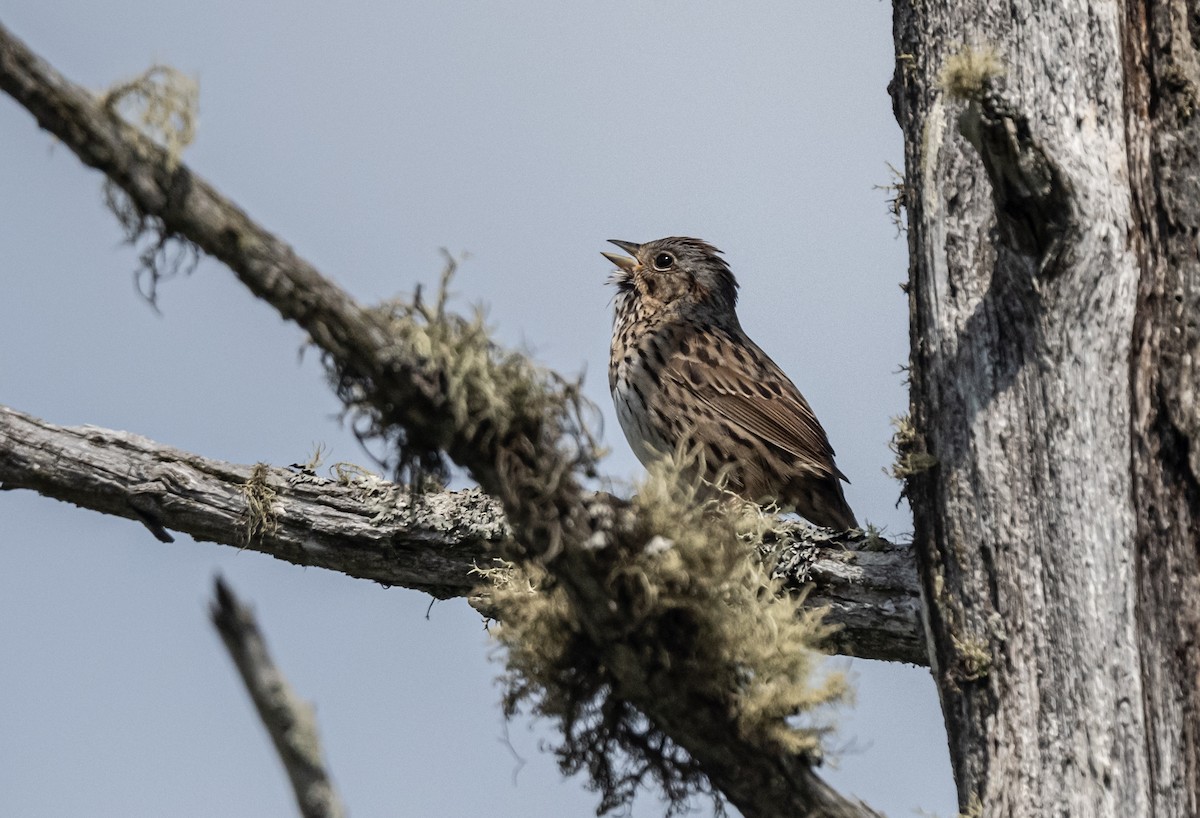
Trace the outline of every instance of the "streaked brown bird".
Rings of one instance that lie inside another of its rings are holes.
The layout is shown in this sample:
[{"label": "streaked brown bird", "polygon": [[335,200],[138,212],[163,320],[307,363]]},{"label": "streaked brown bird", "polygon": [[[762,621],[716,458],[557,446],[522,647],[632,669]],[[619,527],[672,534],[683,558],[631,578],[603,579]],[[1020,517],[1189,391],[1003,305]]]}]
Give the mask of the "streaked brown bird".
[{"label": "streaked brown bird", "polygon": [[670,237],[642,244],[610,240],[632,257],[603,253],[617,268],[610,280],[617,288],[608,377],[619,420],[632,449],[644,466],[681,445],[687,450],[699,444],[707,480],[722,476],[728,489],[755,503],[774,500],[818,525],[839,530],[857,528],[857,519],[844,498],[841,481],[846,479],[834,463],[834,450],[807,401],[782,371],[744,332],[736,315],[737,281],[717,248],[696,238]]}]

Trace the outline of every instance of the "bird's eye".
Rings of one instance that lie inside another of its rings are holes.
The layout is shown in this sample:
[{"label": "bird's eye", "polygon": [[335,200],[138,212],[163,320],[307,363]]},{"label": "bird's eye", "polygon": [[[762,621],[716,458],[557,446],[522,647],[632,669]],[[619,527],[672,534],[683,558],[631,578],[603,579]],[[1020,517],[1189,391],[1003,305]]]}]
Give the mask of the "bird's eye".
[{"label": "bird's eye", "polygon": [[654,268],[661,271],[670,269],[675,264],[675,259],[673,255],[669,253],[664,252],[658,254],[654,260]]}]

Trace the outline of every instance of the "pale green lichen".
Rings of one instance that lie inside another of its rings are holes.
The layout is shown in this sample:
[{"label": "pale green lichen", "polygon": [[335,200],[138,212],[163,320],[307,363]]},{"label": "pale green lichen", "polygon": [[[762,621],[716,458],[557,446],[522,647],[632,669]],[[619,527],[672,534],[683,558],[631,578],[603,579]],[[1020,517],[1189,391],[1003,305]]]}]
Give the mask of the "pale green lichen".
[{"label": "pale green lichen", "polygon": [[372,514],[369,522],[374,526],[391,524],[404,515],[412,512],[412,506],[400,501],[407,490],[358,464],[343,461],[330,465],[330,471],[338,485],[351,489],[353,498]]},{"label": "pale green lichen", "polygon": [[[340,361],[330,361],[331,377],[362,438],[382,440],[386,450],[398,455],[385,466],[408,480],[419,491],[441,484],[449,473],[442,452],[450,450],[494,453],[498,479],[488,488],[506,495],[499,498],[507,505],[531,506],[531,498],[547,498],[547,507],[562,481],[581,475],[593,476],[601,451],[583,418],[595,410],[583,397],[580,382],[566,380],[530,361],[527,355],[495,345],[482,310],[477,309],[467,318],[447,310],[450,283],[459,262],[446,253],[446,265],[432,303],[428,303],[419,287],[412,298],[388,301],[373,310],[396,349],[397,360],[422,362],[416,377],[435,379],[441,396],[437,416],[414,423],[403,416],[406,407],[386,403],[371,381]],[[545,469],[530,462],[530,457],[545,460]],[[508,462],[519,463],[520,468],[507,469]],[[548,507],[547,515],[558,514]]]},{"label": "pale green lichen", "polygon": [[935,457],[921,450],[919,435],[908,414],[891,418],[895,431],[888,447],[896,454],[890,473],[895,479],[904,480],[929,470],[936,466],[938,461]]},{"label": "pale green lichen", "polygon": [[960,99],[978,101],[992,83],[1004,74],[1004,66],[998,51],[991,46],[977,47],[968,46],[946,59],[939,77],[942,88],[953,97]]},{"label": "pale green lichen", "polygon": [[340,461],[330,466],[330,471],[338,485],[362,488],[369,490],[379,484],[385,482],[381,476],[360,465],[345,461]]},{"label": "pale green lichen", "polygon": [[308,472],[315,472],[323,464],[328,453],[327,447],[322,443],[318,443],[314,445],[313,452],[305,462],[301,465],[301,469]]},{"label": "pale green lichen", "polygon": [[101,104],[111,116],[119,116],[138,125],[143,132],[162,146],[166,152],[167,170],[172,171],[179,165],[183,152],[195,138],[198,117],[199,95],[198,81],[170,66],[157,64],[130,80],[116,84],[101,95]]},{"label": "pale green lichen", "polygon": [[970,638],[961,639],[957,636],[952,636],[953,644],[957,658],[956,673],[959,680],[965,682],[976,681],[985,677],[989,674],[992,663],[992,658],[987,644],[981,640]]},{"label": "pale green lichen", "polygon": [[242,487],[245,506],[240,522],[243,530],[243,540],[246,545],[251,544],[256,536],[260,538],[273,534],[278,528],[278,513],[274,506],[278,493],[266,482],[271,470],[267,464],[259,462],[252,467],[250,475]]},{"label": "pale green lichen", "polygon": [[429,360],[432,369],[444,374],[448,419],[462,436],[471,438],[481,434],[487,435],[485,442],[506,437],[516,422],[542,414],[543,405],[562,399],[551,395],[566,387],[566,398],[575,398],[579,384],[554,381],[555,390],[547,390],[549,373],[533,364],[521,352],[501,349],[492,340],[484,311],[477,307],[468,319],[448,312],[449,286],[459,263],[447,253],[445,267],[432,304],[427,304],[419,288],[412,300],[397,300],[383,304],[381,311],[388,319],[392,337],[404,347]]},{"label": "pale green lichen", "polygon": [[880,528],[874,524],[868,523],[864,533],[864,537],[862,542],[859,546],[859,550],[876,552],[886,550],[892,547],[892,543],[884,537],[885,530]]},{"label": "pale green lichen", "polygon": [[604,583],[628,630],[611,644],[596,644],[587,634],[568,594],[539,568],[506,564],[479,570],[488,580],[487,593],[501,621],[495,635],[506,649],[505,712],[511,714],[524,707],[559,722],[565,739],[556,749],[564,772],[588,770],[604,811],[623,807],[646,778],[654,778],[670,800],[669,812],[686,810],[690,793],[710,791],[699,767],[621,695],[622,685],[636,677],[638,689],[668,691],[682,687],[681,680],[703,700],[725,703],[743,739],[780,753],[816,757],[831,726],[830,706],[849,697],[848,685],[841,674],[821,670],[817,648],[832,631],[819,612],[804,607],[801,595],[784,592],[759,559],[757,548],[772,519],[756,506],[712,497],[711,489],[686,480],[678,462],[668,460],[654,466],[632,502],[636,530],[619,535],[642,546],[605,565]]},{"label": "pale green lichen", "polygon": [[[100,105],[114,120],[133,123],[143,134],[162,148],[162,157],[152,156],[147,143],[128,140],[144,161],[161,161],[165,174],[173,174],[180,166],[183,152],[195,138],[198,115],[198,84],[194,79],[169,66],[155,64],[134,79],[117,84],[100,95]],[[149,215],[113,181],[107,179],[102,187],[106,205],[118,220],[130,245],[142,245],[135,275],[139,289],[150,304],[157,307],[157,288],[160,280],[194,270],[200,256],[196,245],[169,230],[160,218]]]}]

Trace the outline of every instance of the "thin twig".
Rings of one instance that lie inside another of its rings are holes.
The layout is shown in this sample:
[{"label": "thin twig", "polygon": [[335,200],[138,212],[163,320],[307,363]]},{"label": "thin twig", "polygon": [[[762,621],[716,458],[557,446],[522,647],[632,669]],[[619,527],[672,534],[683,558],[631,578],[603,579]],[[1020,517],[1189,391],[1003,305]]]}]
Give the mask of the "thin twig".
[{"label": "thin twig", "polygon": [[298,697],[270,656],[263,636],[251,610],[238,599],[219,575],[215,580],[214,597],[210,610],[212,620],[232,658],[261,719],[269,734],[291,782],[303,818],[343,818],[345,811],[324,764],[314,713],[311,705]]}]

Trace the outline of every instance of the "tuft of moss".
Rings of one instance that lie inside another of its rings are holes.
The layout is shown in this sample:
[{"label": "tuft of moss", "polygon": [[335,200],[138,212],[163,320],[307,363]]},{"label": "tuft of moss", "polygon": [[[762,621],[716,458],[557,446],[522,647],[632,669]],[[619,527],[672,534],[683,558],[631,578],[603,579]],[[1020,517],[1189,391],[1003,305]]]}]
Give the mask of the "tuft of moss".
[{"label": "tuft of moss", "polygon": [[241,521],[244,532],[244,541],[247,546],[257,537],[273,534],[278,529],[278,514],[274,506],[278,493],[268,484],[267,479],[270,473],[270,468],[267,464],[260,462],[252,467],[251,474],[242,488],[245,506]]},{"label": "tuft of moss", "polygon": [[967,46],[957,53],[950,56],[946,59],[939,78],[941,85],[946,92],[955,98],[972,101],[979,101],[993,82],[1004,74],[1004,65],[997,50],[991,47],[974,48]]},{"label": "tuft of moss", "polygon": [[960,681],[967,682],[976,681],[985,677],[991,672],[992,658],[987,643],[977,639],[960,639],[953,635],[953,643],[957,659],[957,674]]},{"label": "tuft of moss", "polygon": [[[444,483],[450,469],[443,452],[488,453],[497,477],[486,485],[510,509],[535,507],[542,501],[551,506],[563,482],[579,474],[595,476],[600,449],[585,420],[596,410],[582,397],[581,382],[567,380],[531,362],[526,355],[494,344],[482,309],[466,317],[448,311],[449,287],[459,262],[447,253],[445,267],[431,304],[418,287],[412,298],[390,300],[373,309],[402,360],[420,359],[426,376],[436,380],[443,399],[437,415],[414,422],[404,414],[408,408],[390,404],[368,377],[343,363],[326,359],[330,377],[358,435],[365,442],[381,442],[390,456],[380,465],[419,490]],[[547,507],[546,517],[557,519],[558,511]]]},{"label": "tuft of moss", "polygon": [[323,442],[314,443],[314,448],[308,459],[299,467],[301,471],[308,473],[315,473],[324,462],[328,453],[328,449]]},{"label": "tuft of moss", "polygon": [[[100,95],[100,104],[113,120],[131,123],[162,148],[165,155],[164,172],[172,175],[179,167],[183,152],[194,141],[198,119],[199,93],[197,81],[170,66],[155,64],[133,79],[116,84]],[[121,225],[127,244],[142,245],[135,275],[139,291],[155,307],[159,281],[183,273],[190,273],[198,263],[200,254],[195,244],[167,229],[160,218],[147,216],[113,181],[107,180],[103,188],[105,203]]]},{"label": "tuft of moss", "polygon": [[166,152],[168,171],[173,171],[179,165],[183,152],[195,139],[199,102],[198,81],[169,65],[155,64],[133,79],[114,85],[102,94],[100,102],[110,116],[121,117],[138,125],[144,133],[160,144]]},{"label": "tuft of moss", "polygon": [[911,477],[931,469],[937,465],[937,458],[922,450],[920,438],[909,414],[892,418],[892,424],[895,430],[889,446],[896,456],[890,473],[893,478],[904,481]]},{"label": "tuft of moss", "polygon": [[686,685],[703,701],[722,703],[743,739],[788,755],[820,756],[823,737],[831,730],[828,709],[849,696],[844,676],[821,670],[817,648],[832,631],[819,613],[803,608],[802,595],[784,591],[762,563],[757,552],[774,519],[755,506],[727,497],[713,497],[711,489],[683,476],[696,473],[675,457],[651,467],[632,504],[634,530],[621,533],[620,558],[596,562],[625,629],[601,645],[588,636],[568,595],[538,567],[505,565],[488,571],[489,592],[501,622],[494,632],[506,652],[504,707],[509,716],[524,708],[559,722],[564,739],[555,751],[566,774],[586,770],[601,799],[599,813],[625,807],[645,780],[654,780],[670,800],[668,815],[686,811],[691,794],[712,792],[696,764],[638,711],[637,698],[668,695]]}]

